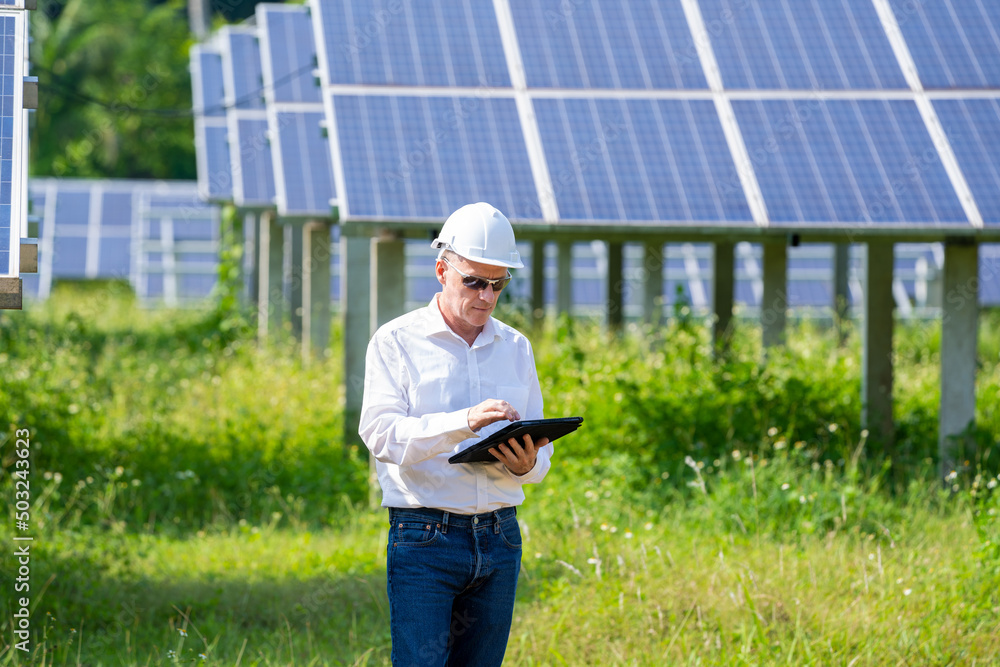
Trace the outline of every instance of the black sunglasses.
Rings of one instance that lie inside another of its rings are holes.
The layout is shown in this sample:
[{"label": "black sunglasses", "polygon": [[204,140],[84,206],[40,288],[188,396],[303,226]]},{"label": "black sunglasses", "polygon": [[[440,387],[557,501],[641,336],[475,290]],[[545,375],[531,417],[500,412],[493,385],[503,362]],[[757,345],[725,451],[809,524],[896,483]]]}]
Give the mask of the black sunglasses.
[{"label": "black sunglasses", "polygon": [[452,265],[445,256],[441,258],[446,264],[462,276],[462,283],[465,287],[479,291],[485,290],[488,286],[492,286],[495,292],[500,292],[508,285],[512,278],[511,274],[508,270],[505,277],[496,279],[490,279],[479,277],[464,273]]}]

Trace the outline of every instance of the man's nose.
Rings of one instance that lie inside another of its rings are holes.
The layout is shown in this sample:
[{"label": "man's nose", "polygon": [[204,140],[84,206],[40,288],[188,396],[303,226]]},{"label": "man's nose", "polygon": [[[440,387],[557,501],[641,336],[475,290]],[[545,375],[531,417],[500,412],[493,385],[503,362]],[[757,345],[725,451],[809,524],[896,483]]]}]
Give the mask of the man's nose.
[{"label": "man's nose", "polygon": [[488,303],[493,303],[496,297],[493,286],[492,284],[488,284],[486,288],[480,291],[480,298]]}]

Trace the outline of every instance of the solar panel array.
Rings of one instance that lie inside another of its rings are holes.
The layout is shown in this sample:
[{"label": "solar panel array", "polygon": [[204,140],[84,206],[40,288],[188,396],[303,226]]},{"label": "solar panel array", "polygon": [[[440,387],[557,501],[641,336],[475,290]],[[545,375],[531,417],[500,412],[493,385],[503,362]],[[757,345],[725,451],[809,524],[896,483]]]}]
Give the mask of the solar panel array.
[{"label": "solar panel array", "polygon": [[[846,230],[856,236],[875,230],[991,231],[1000,226],[1000,74],[1000,11],[983,2],[894,3],[887,0],[848,0],[754,3],[747,0],[640,0],[567,3],[562,0],[462,0],[451,3],[382,3],[371,0],[310,0],[306,6],[259,4],[255,25],[226,28],[202,48],[216,59],[200,66],[204,109],[199,171],[210,173],[208,155],[229,152],[233,186],[228,194],[220,187],[212,197],[246,206],[275,206],[282,216],[326,216],[335,202],[344,221],[436,223],[468,200],[491,200],[518,222],[634,223],[683,228]],[[826,249],[808,258],[789,253],[792,303],[829,303],[830,287],[796,277],[831,271]],[[665,294],[672,299],[671,272],[709,266],[705,246],[692,245],[685,256],[668,259]],[[930,251],[897,267],[904,277],[934,263]],[[756,282],[738,277],[737,300],[753,305]],[[903,278],[897,291],[917,302],[917,279]],[[692,299],[704,290],[676,274],[677,281]],[[750,255],[737,262],[753,275]],[[989,265],[992,249],[983,245],[983,265]]]},{"label": "solar panel array", "polygon": [[[24,52],[26,36],[26,19],[23,11],[5,11],[0,11],[0,276],[17,276],[19,272],[19,249],[25,217],[25,203],[22,197],[22,179],[24,170],[23,133],[25,112],[22,108],[22,92],[24,69]],[[13,2],[2,3],[13,6]]]},{"label": "solar panel array", "polygon": [[[388,4],[362,0],[310,0],[343,220],[423,222],[440,219],[468,200],[489,200],[522,222],[654,223],[670,227],[795,227],[808,231],[853,228],[856,234],[882,230],[971,231],[1000,224],[995,200],[1000,189],[1000,170],[994,149],[998,96],[989,96],[1000,78],[1000,10],[983,2],[892,3],[887,0],[847,0],[757,3],[746,0],[597,0],[583,4],[552,0]],[[959,123],[942,120],[939,134],[935,115],[962,115]],[[908,79],[910,53],[919,77]]]},{"label": "solar panel array", "polygon": [[39,219],[39,272],[23,276],[23,287],[26,297],[43,299],[48,296],[54,283],[62,279],[116,279],[128,281],[141,300],[176,305],[202,299],[210,294],[217,280],[219,224],[218,208],[203,203],[197,185],[188,182],[107,180],[101,181],[35,178],[29,183],[33,214]]}]

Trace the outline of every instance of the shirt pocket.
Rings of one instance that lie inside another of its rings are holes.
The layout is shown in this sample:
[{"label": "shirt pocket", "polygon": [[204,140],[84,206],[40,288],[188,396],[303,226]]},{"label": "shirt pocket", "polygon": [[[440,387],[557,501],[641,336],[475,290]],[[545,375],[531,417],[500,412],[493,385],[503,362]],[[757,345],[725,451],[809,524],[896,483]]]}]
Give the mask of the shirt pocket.
[{"label": "shirt pocket", "polygon": [[511,404],[517,411],[522,419],[526,418],[527,406],[529,391],[527,387],[522,386],[500,385],[498,388],[498,398]]}]

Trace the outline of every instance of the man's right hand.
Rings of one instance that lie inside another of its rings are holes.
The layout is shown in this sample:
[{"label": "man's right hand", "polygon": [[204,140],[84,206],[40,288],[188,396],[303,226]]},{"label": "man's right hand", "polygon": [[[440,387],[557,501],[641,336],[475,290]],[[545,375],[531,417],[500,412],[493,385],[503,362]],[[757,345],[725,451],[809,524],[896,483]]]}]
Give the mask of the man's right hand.
[{"label": "man's right hand", "polygon": [[515,421],[520,420],[520,415],[512,405],[505,401],[497,399],[489,399],[469,409],[468,424],[472,430],[478,432],[482,427],[495,422],[503,420]]}]

